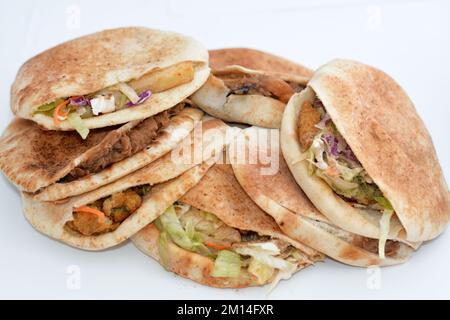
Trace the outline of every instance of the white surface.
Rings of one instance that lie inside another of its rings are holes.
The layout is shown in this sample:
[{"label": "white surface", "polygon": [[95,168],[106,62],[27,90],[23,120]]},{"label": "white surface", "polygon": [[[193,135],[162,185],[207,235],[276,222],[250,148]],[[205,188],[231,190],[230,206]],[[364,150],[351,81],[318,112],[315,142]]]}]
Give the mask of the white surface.
[{"label": "white surface", "polygon": [[[255,47],[281,55],[314,68],[336,57],[352,58],[377,66],[392,75],[409,93],[432,135],[442,167],[448,182],[450,177],[450,149],[447,144],[450,134],[450,3],[446,1],[303,1],[262,0],[254,1],[228,0],[224,2],[212,1],[133,1],[12,1],[0,0],[0,130],[4,129],[12,117],[9,108],[9,88],[19,67],[25,60],[47,48],[68,39],[106,28],[131,25],[139,25],[182,32],[197,38],[210,48],[237,46]],[[0,231],[0,298],[210,298],[214,299],[253,298],[265,298],[265,289],[219,290],[204,287],[166,272],[156,263],[136,250],[130,243],[105,252],[93,253],[76,250],[49,239],[33,230],[23,217],[18,192],[2,177],[0,181],[0,202],[2,206],[2,221]],[[270,298],[450,298],[450,251],[448,247],[450,236],[449,231],[417,252],[408,264],[381,270],[381,287],[377,290],[366,283],[371,279],[366,269],[351,268],[329,260],[297,274],[289,281],[282,282]],[[67,270],[70,265],[80,266],[81,286],[79,290],[70,290],[67,285],[69,277]],[[79,26],[76,13],[79,9],[80,13]]]}]

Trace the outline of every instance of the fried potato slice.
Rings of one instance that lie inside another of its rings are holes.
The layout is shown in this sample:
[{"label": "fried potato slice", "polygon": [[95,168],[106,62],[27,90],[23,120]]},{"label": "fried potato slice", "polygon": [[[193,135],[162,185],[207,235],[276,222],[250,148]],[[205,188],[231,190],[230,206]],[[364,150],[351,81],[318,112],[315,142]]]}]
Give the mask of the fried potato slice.
[{"label": "fried potato slice", "polygon": [[138,92],[141,92],[145,90],[150,90],[154,93],[162,92],[192,81],[194,77],[194,63],[191,61],[184,61],[162,69],[155,69],[137,79],[130,81],[129,84],[132,88]]}]

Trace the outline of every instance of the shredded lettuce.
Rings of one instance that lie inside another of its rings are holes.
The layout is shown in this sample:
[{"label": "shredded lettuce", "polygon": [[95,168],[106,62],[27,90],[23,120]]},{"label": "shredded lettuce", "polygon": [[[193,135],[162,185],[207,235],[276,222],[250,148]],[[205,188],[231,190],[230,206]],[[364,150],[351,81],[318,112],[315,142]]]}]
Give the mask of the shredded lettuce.
[{"label": "shredded lettuce", "polygon": [[138,95],[134,89],[127,84],[125,83],[119,83],[118,85],[117,83],[117,88],[134,104],[136,104],[140,99],[139,95]]},{"label": "shredded lettuce", "polygon": [[193,208],[185,211],[180,217],[180,221],[185,230],[191,229],[191,232],[196,232],[201,235],[204,240],[211,240],[215,243],[225,243],[230,244],[236,242],[240,242],[241,239],[239,231],[227,225],[213,214]]},{"label": "shredded lettuce", "polygon": [[187,250],[201,254],[206,256],[210,256],[211,254],[210,250],[203,244],[200,233],[189,231],[189,233],[184,229],[176,213],[174,206],[172,205],[158,218],[159,222],[159,226],[169,235],[170,239],[180,247]]},{"label": "shredded lettuce", "polygon": [[363,171],[363,168],[362,167],[350,168],[337,162],[335,164],[340,177],[346,181],[350,182]]},{"label": "shredded lettuce", "polygon": [[[252,257],[252,259],[257,261],[250,271],[250,265],[248,270],[257,277],[258,281],[268,276],[270,268],[279,270],[278,271],[270,287],[269,291],[270,293],[280,280],[290,278],[297,269],[297,264],[285,260],[274,255],[279,255],[280,251],[277,246],[272,243],[270,245],[263,243],[256,243],[249,246],[236,248],[235,251],[239,254]],[[276,250],[273,248],[276,247]]]},{"label": "shredded lettuce", "polygon": [[245,246],[247,247],[240,247],[235,249],[236,252],[242,255],[247,255],[259,260],[259,261],[268,265],[274,268],[282,270],[290,270],[294,264],[280,258],[274,256],[274,252],[260,248]]},{"label": "shredded lettuce", "polygon": [[67,119],[72,126],[73,126],[83,139],[86,139],[89,133],[89,129],[84,125],[83,121],[78,113],[74,112],[73,112],[68,115]]},{"label": "shredded lettuce", "polygon": [[337,176],[331,176],[322,171],[318,171],[317,170],[316,175],[324,180],[328,184],[337,192],[345,196],[350,195],[348,194],[353,194],[352,191],[359,187],[357,183],[347,181]]},{"label": "shredded lettuce", "polygon": [[248,272],[254,275],[257,279],[257,284],[262,285],[266,283],[272,278],[275,271],[276,270],[272,267],[264,263],[257,259],[253,258],[251,258],[248,268]]},{"label": "shredded lettuce", "polygon": [[125,95],[121,92],[120,91],[119,97],[116,101],[116,109],[118,110],[122,109],[127,106],[126,105],[127,101],[129,100],[126,95]]},{"label": "shredded lettuce", "polygon": [[394,210],[392,206],[392,205],[388,199],[383,196],[374,196],[374,198],[377,202],[380,205],[385,209],[391,211],[393,211]]},{"label": "shredded lettuce", "polygon": [[378,247],[379,255],[380,259],[385,259],[385,247],[390,227],[390,221],[393,214],[393,210],[387,210],[387,209],[383,211],[383,214],[380,220],[380,231]]},{"label": "shredded lettuce", "polygon": [[161,263],[165,269],[169,269],[169,254],[168,250],[169,242],[170,241],[168,236],[166,232],[162,231],[164,232],[161,232],[159,237],[158,239],[158,243],[159,255]]},{"label": "shredded lettuce", "polygon": [[218,252],[218,255],[215,260],[214,267],[211,276],[216,277],[239,277],[241,270],[241,259],[238,253],[226,250],[222,250]]},{"label": "shredded lettuce", "polygon": [[321,131],[314,138],[310,148],[304,154],[304,158],[309,162],[309,166],[308,170],[310,174],[314,174],[323,180],[338,194],[344,197],[355,201],[360,205],[367,206],[377,210],[387,209],[392,210],[392,207],[379,188],[373,181],[356,158],[344,139],[339,133],[331,121],[327,121],[326,124],[321,126]]},{"label": "shredded lettuce", "polygon": [[34,113],[42,113],[48,115],[52,115],[54,110],[56,107],[56,100],[55,102],[47,103],[49,104],[42,105],[37,108]]}]

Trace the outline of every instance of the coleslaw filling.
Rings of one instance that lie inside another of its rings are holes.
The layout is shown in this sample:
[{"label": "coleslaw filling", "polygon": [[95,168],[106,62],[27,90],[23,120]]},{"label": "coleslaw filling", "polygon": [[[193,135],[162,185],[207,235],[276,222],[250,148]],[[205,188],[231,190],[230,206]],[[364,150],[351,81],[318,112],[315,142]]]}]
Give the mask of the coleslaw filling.
[{"label": "coleslaw filling", "polygon": [[104,114],[140,105],[150,99],[153,93],[159,93],[190,82],[194,79],[194,65],[192,61],[183,62],[161,69],[158,68],[147,73],[140,78],[132,80],[128,82],[122,82],[93,93],[59,99],[50,103],[37,107],[33,114],[42,114],[53,118],[54,125],[58,126],[60,121],[68,121],[84,140],[90,132],[82,120]]},{"label": "coleslaw filling", "polygon": [[161,233],[158,241],[160,256],[163,265],[168,269],[170,258],[167,245],[172,243],[186,250],[205,256],[214,260],[214,269],[210,272],[210,277],[251,277],[256,284],[263,285],[273,281],[277,282],[282,279],[287,279],[305,263],[308,259],[301,251],[283,241],[260,235],[254,232],[237,229],[227,225],[213,214],[203,211],[179,202],[171,206],[155,221],[155,225]]},{"label": "coleslaw filling", "polygon": [[301,161],[307,161],[309,174],[317,176],[330,186],[335,193],[355,207],[374,210],[382,214],[380,221],[379,254],[380,258],[384,258],[384,249],[389,230],[389,220],[395,213],[390,201],[384,196],[382,192],[360,163],[349,146],[332,121],[320,100],[316,98],[313,102],[307,101],[302,106],[299,117],[298,126],[299,141],[304,151]]}]

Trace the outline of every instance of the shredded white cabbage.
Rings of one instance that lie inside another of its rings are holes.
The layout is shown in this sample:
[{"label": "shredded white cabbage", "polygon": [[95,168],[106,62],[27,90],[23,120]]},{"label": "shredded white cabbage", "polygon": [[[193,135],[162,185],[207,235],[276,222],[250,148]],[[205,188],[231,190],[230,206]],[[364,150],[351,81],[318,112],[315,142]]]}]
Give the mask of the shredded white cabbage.
[{"label": "shredded white cabbage", "polygon": [[379,254],[380,259],[385,259],[385,246],[389,232],[390,226],[390,220],[393,214],[393,212],[394,211],[385,209],[380,220],[380,232],[378,248]]},{"label": "shredded white cabbage", "polygon": [[321,140],[319,136],[317,136],[313,141],[311,146],[311,150],[313,151],[315,157],[316,163],[314,163],[318,168],[322,170],[326,170],[328,168],[328,164],[324,161],[323,154],[325,150],[325,145],[323,141]]},{"label": "shredded white cabbage", "polygon": [[280,254],[280,250],[277,245],[276,245],[272,242],[259,242],[255,243],[249,243],[248,246],[251,247],[258,248],[268,252],[269,253],[273,255],[277,255]]},{"label": "shredded white cabbage", "polygon": [[138,95],[134,89],[125,83],[119,83],[118,85],[117,83],[117,88],[126,96],[127,96],[130,101],[134,104],[136,104],[140,99],[139,95]]},{"label": "shredded white cabbage", "polygon": [[349,191],[354,189],[358,187],[357,183],[347,181],[339,177],[330,176],[325,174],[325,173],[319,171],[315,174],[319,177],[323,179],[330,184],[334,185],[337,188],[343,191]]},{"label": "shredded white cabbage", "polygon": [[79,133],[83,140],[88,136],[90,130],[86,127],[83,121],[78,113],[74,112],[75,113],[70,113],[67,118],[67,119],[71,125],[75,128],[75,130]]},{"label": "shredded white cabbage", "polygon": [[[248,271],[253,274],[258,278],[258,281],[262,281],[262,278],[268,280],[268,275],[271,269],[278,269],[277,274],[269,288],[269,293],[273,290],[280,280],[285,279],[289,279],[297,269],[297,264],[285,260],[274,256],[280,253],[279,248],[272,242],[267,242],[265,243],[254,243],[244,247],[235,248],[235,251],[239,254],[252,257],[252,261],[250,265],[252,268],[249,267]],[[264,264],[267,267],[263,267]]]},{"label": "shredded white cabbage", "polygon": [[272,278],[275,271],[274,267],[269,266],[266,264],[261,262],[257,259],[253,258],[252,257],[248,266],[248,272],[256,277],[259,285],[261,285],[265,284]]},{"label": "shredded white cabbage", "polygon": [[247,247],[243,247],[235,248],[235,251],[240,254],[250,256],[274,268],[281,270],[290,270],[296,266],[292,263],[282,259],[274,256],[276,254],[272,251],[267,250],[260,248],[256,247],[245,246]]},{"label": "shredded white cabbage", "polygon": [[336,168],[340,175],[343,179],[350,182],[351,181],[361,172],[362,172],[363,168],[362,167],[352,168],[348,168],[348,167],[341,164],[336,161],[335,166],[336,164]]}]

